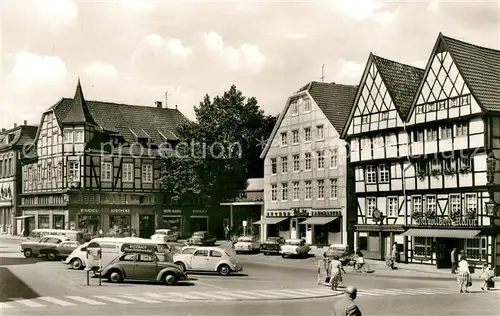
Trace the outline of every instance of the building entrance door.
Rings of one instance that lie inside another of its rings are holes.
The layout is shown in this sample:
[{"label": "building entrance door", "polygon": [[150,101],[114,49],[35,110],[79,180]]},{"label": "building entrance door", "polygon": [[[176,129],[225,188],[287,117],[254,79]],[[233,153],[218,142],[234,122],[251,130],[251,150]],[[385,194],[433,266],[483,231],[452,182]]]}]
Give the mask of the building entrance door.
[{"label": "building entrance door", "polygon": [[154,215],[141,215],[140,217],[139,230],[139,236],[142,238],[150,238],[154,233]]},{"label": "building entrance door", "polygon": [[459,245],[459,241],[457,239],[449,238],[436,238],[436,267],[439,269],[443,269],[450,268],[450,270],[452,266],[451,259],[451,253],[453,249]]}]

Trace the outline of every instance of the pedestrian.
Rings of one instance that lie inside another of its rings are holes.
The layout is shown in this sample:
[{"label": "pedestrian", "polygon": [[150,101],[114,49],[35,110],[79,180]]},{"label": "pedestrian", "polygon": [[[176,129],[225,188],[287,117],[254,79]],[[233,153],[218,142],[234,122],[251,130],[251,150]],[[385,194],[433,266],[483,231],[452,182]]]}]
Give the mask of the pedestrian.
[{"label": "pedestrian", "polygon": [[452,274],[456,274],[456,272],[458,264],[458,252],[456,248],[452,248],[454,249],[451,252],[451,259],[452,267],[451,272]]},{"label": "pedestrian", "polygon": [[339,256],[334,256],[333,259],[330,264],[331,264],[331,280],[330,278],[331,286],[332,290],[337,291],[338,285],[342,284],[343,282],[342,275],[342,271],[345,275],[346,273],[343,267]]},{"label": "pedestrian", "polygon": [[465,255],[462,255],[460,260],[458,264],[458,276],[457,281],[459,282],[460,286],[460,293],[464,293],[462,292],[468,293],[468,287],[472,285],[471,282],[471,278],[469,269],[469,265],[467,259]]},{"label": "pedestrian", "polygon": [[333,306],[333,311],[332,316],[362,316],[360,309],[354,301],[357,295],[357,288],[349,286],[346,289],[344,294],[341,299],[335,302]]},{"label": "pedestrian", "polygon": [[330,283],[331,277],[331,271],[332,267],[331,263],[331,259],[327,257],[326,253],[327,252],[323,253],[323,257],[324,257],[323,261],[324,267],[326,273],[326,277],[324,282],[326,283]]},{"label": "pedestrian", "polygon": [[482,277],[484,281],[481,287],[482,291],[489,290],[490,287],[489,284],[492,281],[493,275],[492,271],[490,271],[488,263],[484,263],[483,267],[479,276],[480,277]]},{"label": "pedestrian", "polygon": [[393,245],[391,253],[391,269],[396,269],[395,264],[398,260],[399,251],[398,253],[397,248],[397,244],[396,241]]},{"label": "pedestrian", "polygon": [[226,241],[230,241],[230,232],[229,225],[226,225],[225,230],[224,228],[225,233],[225,237]]}]

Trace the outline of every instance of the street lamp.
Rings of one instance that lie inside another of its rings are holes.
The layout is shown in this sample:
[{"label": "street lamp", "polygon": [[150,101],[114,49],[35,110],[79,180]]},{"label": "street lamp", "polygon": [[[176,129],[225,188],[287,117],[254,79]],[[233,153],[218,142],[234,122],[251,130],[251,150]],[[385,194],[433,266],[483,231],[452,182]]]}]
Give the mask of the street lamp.
[{"label": "street lamp", "polygon": [[488,216],[494,216],[496,213],[498,207],[497,205],[494,201],[490,199],[491,200],[485,203],[486,211]]}]

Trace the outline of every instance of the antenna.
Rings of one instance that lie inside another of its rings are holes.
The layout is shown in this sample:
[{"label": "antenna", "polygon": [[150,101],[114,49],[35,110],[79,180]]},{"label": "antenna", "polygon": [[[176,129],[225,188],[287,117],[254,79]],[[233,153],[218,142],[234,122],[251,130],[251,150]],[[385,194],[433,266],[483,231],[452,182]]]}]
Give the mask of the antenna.
[{"label": "antenna", "polygon": [[320,78],[321,78],[321,79],[323,83],[325,78],[324,74],[324,70],[325,64],[323,64],[321,68],[321,70],[322,74]]},{"label": "antenna", "polygon": [[168,108],[168,89],[165,93],[165,108]]}]

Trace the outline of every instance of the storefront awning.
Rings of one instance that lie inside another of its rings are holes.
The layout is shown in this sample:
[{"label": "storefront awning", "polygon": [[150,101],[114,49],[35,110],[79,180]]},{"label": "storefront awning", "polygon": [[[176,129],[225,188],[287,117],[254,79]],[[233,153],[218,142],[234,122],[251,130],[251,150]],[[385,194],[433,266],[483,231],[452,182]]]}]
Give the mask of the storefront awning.
[{"label": "storefront awning", "polygon": [[33,217],[36,215],[25,215],[21,216],[15,217],[15,219],[23,219]]},{"label": "storefront awning", "polygon": [[276,224],[283,221],[287,219],[289,217],[272,217],[268,218],[265,218],[253,223],[254,224]]},{"label": "storefront awning", "polygon": [[482,232],[479,230],[475,230],[453,229],[422,229],[412,228],[405,232],[400,235],[405,236],[430,237],[454,238],[473,238]]},{"label": "storefront awning", "polygon": [[337,219],[339,217],[311,217],[300,223],[301,224],[324,225],[327,224]]}]

